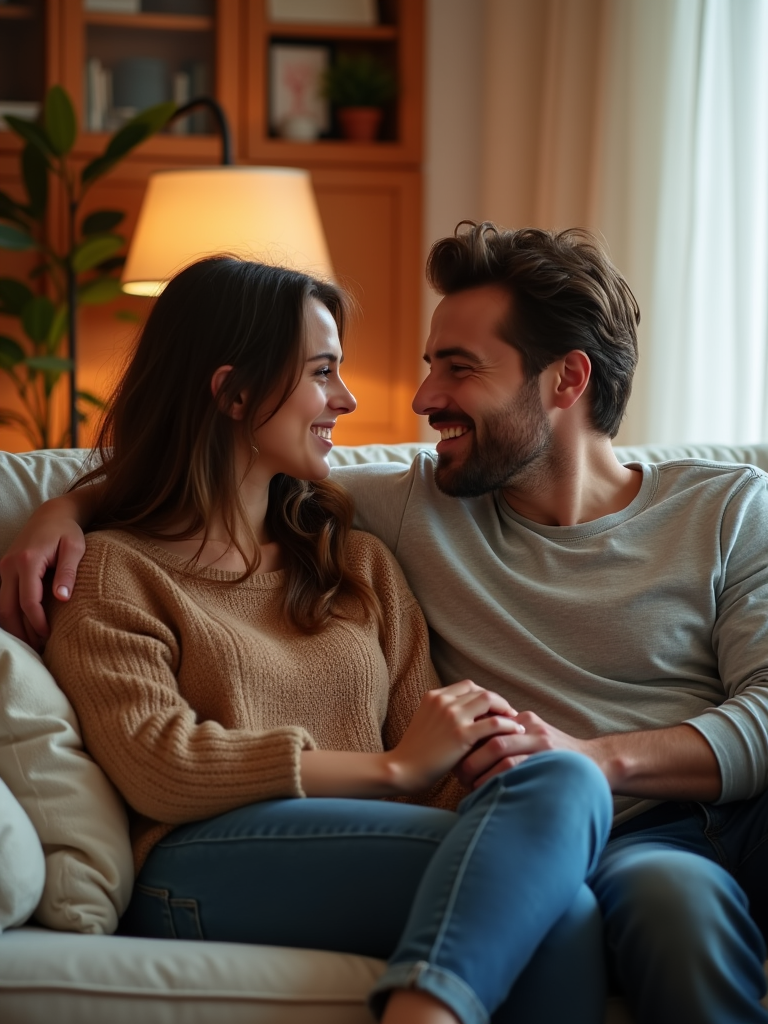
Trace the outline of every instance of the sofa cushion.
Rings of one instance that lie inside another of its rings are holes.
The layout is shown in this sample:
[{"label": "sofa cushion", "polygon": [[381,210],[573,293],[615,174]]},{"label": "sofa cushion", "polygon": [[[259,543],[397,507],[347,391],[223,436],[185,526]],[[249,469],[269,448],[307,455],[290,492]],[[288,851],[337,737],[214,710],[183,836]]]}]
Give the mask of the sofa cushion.
[{"label": "sofa cushion", "polygon": [[144,1024],[252,1024],[371,1024],[372,1018],[366,1006],[367,994],[385,966],[379,960],[345,954],[241,944],[68,935],[26,928],[0,936],[0,1020],[22,1024],[134,1024],[139,1020]]},{"label": "sofa cushion", "polygon": [[83,750],[79,727],[73,709],[36,653],[25,644],[0,629],[0,776],[35,826],[45,855],[45,885],[35,915],[37,920],[53,928],[101,934],[114,932],[118,918],[128,905],[133,879],[133,866],[126,813],[122,801],[100,768]]},{"label": "sofa cushion", "polygon": [[0,932],[22,924],[31,916],[42,894],[45,880],[45,862],[39,838],[29,818],[6,785],[0,780]]}]

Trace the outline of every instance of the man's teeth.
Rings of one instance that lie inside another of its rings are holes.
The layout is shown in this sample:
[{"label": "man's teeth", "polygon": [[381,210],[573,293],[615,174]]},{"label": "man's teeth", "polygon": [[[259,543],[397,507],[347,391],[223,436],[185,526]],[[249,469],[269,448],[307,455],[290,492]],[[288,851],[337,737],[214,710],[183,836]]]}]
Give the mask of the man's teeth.
[{"label": "man's teeth", "polygon": [[454,427],[449,427],[440,429],[441,440],[445,440],[461,436],[468,432],[469,428],[465,426],[458,426]]},{"label": "man's teeth", "polygon": [[327,440],[331,440],[332,431],[330,427],[312,426],[311,431],[315,434]]}]

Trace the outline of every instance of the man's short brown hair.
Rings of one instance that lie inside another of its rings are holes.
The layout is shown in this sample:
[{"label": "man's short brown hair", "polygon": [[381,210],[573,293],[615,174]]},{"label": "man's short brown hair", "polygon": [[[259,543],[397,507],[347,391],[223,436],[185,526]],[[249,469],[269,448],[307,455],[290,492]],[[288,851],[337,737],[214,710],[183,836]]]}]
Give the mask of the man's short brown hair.
[{"label": "man's short brown hair", "polygon": [[611,263],[598,240],[587,230],[573,229],[557,232],[538,229],[503,230],[488,221],[480,224],[465,220],[458,225],[453,236],[436,241],[430,252],[426,270],[428,283],[442,296],[489,284],[506,289],[513,299],[509,319],[500,326],[502,338],[521,353],[526,374],[530,377],[538,376],[548,365],[575,349],[585,351],[592,363],[590,390],[591,414],[595,429],[615,438],[628,403],[637,357],[637,328],[640,318],[639,307],[626,281]]}]

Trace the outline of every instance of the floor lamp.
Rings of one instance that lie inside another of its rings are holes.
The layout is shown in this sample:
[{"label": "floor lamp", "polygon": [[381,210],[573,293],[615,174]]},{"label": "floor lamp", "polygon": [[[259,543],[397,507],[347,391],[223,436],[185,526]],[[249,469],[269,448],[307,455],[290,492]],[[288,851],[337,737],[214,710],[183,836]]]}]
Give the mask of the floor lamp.
[{"label": "floor lamp", "polygon": [[[325,277],[332,277],[333,271],[309,173],[297,168],[236,166],[226,162],[220,166],[156,172],[151,174],[121,279],[123,290],[132,295],[157,296],[170,278],[199,257],[223,252],[283,265]],[[208,99],[193,101],[177,112],[175,119],[196,105],[217,106],[221,120],[224,160],[229,161],[226,121],[219,105]]]}]

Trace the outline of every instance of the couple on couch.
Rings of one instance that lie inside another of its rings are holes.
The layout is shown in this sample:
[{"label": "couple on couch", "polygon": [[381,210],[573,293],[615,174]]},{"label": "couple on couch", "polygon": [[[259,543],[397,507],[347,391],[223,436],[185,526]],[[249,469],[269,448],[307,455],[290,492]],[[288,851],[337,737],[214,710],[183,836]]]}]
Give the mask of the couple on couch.
[{"label": "couple on couch", "polygon": [[[130,805],[137,882],[122,928],[131,932],[346,950],[390,959],[370,1002],[385,1022],[602,1020],[605,960],[638,1022],[765,1022],[766,836],[768,832],[768,573],[766,476],[752,468],[691,461],[623,467],[610,448],[627,405],[637,357],[637,303],[594,239],[581,232],[507,231],[466,224],[431,249],[427,276],[441,296],[424,354],[430,370],[413,403],[442,435],[436,454],[423,452],[409,469],[390,464],[327,469],[332,426],[355,405],[340,376],[345,299],[336,288],[294,272],[218,256],[184,270],[156,301],[101,432],[102,467],[39,512],[0,567],[2,625],[35,643],[48,633],[39,598],[43,573],[57,560],[46,661],[77,710],[87,746]],[[92,529],[84,546],[78,522]]]}]

